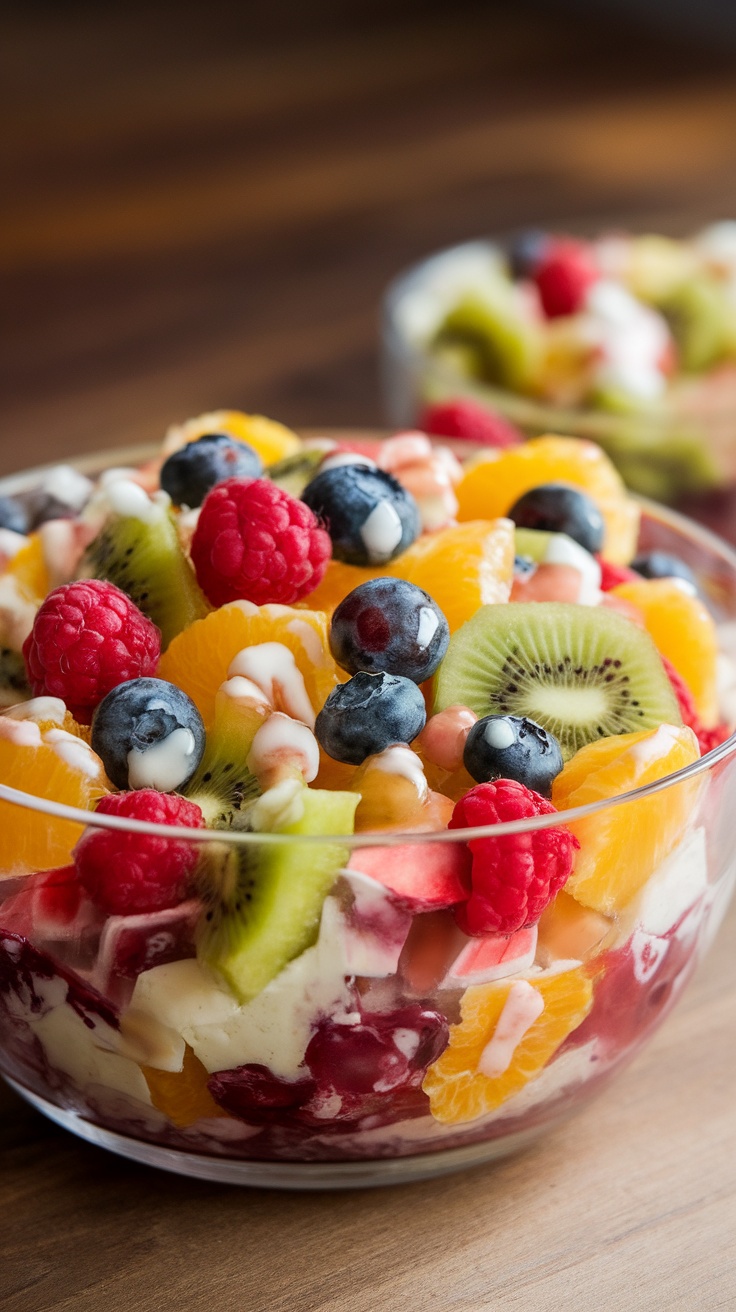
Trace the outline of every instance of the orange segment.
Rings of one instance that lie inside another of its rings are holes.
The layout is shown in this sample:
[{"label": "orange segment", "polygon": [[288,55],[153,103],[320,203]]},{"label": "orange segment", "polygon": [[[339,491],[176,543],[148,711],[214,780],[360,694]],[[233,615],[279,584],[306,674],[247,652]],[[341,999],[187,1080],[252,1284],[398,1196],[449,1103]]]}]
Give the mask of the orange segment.
[{"label": "orange segment", "polygon": [[482,454],[465,467],[463,477],[455,490],[459,504],[458,519],[464,521],[505,515],[520,496],[535,486],[559,480],[584,489],[598,504],[606,524],[604,554],[613,562],[624,563],[631,559],[636,550],[639,522],[639,507],[628,495],[620,475],[603,451],[593,443],[579,439],[547,435],[530,440],[519,446]]},{"label": "orange segment", "polygon": [[645,626],[662,654],[669,660],[687,684],[693,695],[700,717],[706,726],[713,726],[719,719],[716,675],[718,650],[715,624],[703,601],[692,592],[683,580],[663,579],[643,579],[618,585],[610,593],[637,607],[643,616]]},{"label": "orange segment", "polygon": [[247,602],[234,602],[215,611],[191,625],[173,640],[159,662],[158,676],[178,686],[193,699],[208,726],[213,720],[217,690],[226,679],[230,665],[241,649],[268,642],[280,642],[291,651],[302,674],[307,692],[316,713],[338,681],[338,673],[329,651],[327,617],[321,612],[275,605],[257,607]]},{"label": "orange segment", "polygon": [[237,439],[246,442],[255,449],[266,466],[293,454],[301,448],[301,441],[294,432],[278,422],[259,415],[251,415],[235,410],[220,410],[198,416],[171,428],[167,434],[164,445],[164,454],[168,455],[173,451],[207,433],[224,432]]},{"label": "orange segment", "polygon": [[436,533],[423,535],[405,552],[395,560],[380,568],[365,568],[331,561],[323,581],[306,600],[309,606],[331,613],[349,592],[369,579],[389,576],[405,579],[428,591],[446,616],[452,632],[465,623],[481,605],[508,600],[513,574],[514,542],[513,525],[506,519],[491,520],[485,519],[452,526]]},{"label": "orange segment", "polygon": [[[447,1124],[456,1124],[474,1120],[493,1111],[518,1092],[541,1071],[564,1040],[584,1019],[591,1007],[594,984],[585,967],[577,967],[557,973],[540,974],[521,981],[518,977],[467,988],[461,1002],[461,1023],[450,1027],[450,1046],[429,1069],[422,1086],[429,1097],[431,1110],[437,1120]],[[507,1069],[500,1074],[486,1075],[479,1068],[503,1016],[504,1028],[509,1027],[518,994],[510,996],[520,983],[528,996],[529,987],[539,995],[544,1007],[513,1047]]]},{"label": "orange segment", "polygon": [[[0,721],[0,782],[38,797],[81,809],[92,809],[97,800],[109,791],[101,762],[81,739],[55,726],[43,732],[33,721],[20,722],[1,716]],[[15,874],[49,869],[69,864],[73,849],[83,832],[83,826],[52,816],[46,816],[8,802],[0,801],[1,862],[4,872]]]},{"label": "orange segment", "polygon": [[[568,825],[580,842],[573,873],[564,887],[578,902],[609,916],[625,907],[679,840],[696,800],[701,781],[694,779],[669,787],[649,797],[612,807]],[[685,726],[662,725],[657,730],[603,738],[579,750],[553,782],[552,803],[561,811],[614,797],[667,776],[700,758],[694,731]]]},{"label": "orange segment", "polygon": [[8,563],[4,572],[14,578],[21,594],[25,599],[35,601],[40,605],[50,589],[50,579],[40,535],[36,532]]},{"label": "orange segment", "polygon": [[226,1117],[227,1113],[214,1101],[207,1087],[208,1072],[187,1044],[185,1048],[183,1067],[180,1072],[163,1071],[147,1066],[142,1067],[154,1107],[165,1115],[179,1128],[185,1128],[204,1118]]}]

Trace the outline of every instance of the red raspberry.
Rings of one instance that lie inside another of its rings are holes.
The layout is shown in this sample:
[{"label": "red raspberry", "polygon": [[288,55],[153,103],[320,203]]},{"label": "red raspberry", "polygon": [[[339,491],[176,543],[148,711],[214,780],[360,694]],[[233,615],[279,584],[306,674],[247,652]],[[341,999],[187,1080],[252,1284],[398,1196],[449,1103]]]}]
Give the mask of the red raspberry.
[{"label": "red raspberry", "polygon": [[534,275],[544,311],[548,318],[575,314],[581,307],[587,290],[600,276],[590,248],[587,243],[569,239],[561,239],[550,243]]},{"label": "red raspberry", "polygon": [[[162,910],[175,906],[187,897],[191,890],[191,877],[197,862],[197,845],[184,841],[126,831],[88,828],[78,843],[74,855],[79,878],[94,903],[106,913],[116,915],[144,913]],[[152,789],[105,796],[97,805],[97,812],[151,823],[200,829],[205,826],[199,806],[178,795],[159,793]]]},{"label": "red raspberry", "polygon": [[111,583],[93,579],[65,584],[49,593],[37,614],[32,631],[22,649],[34,696],[47,694],[63,699],[78,722],[90,723],[93,710],[114,687],[131,679],[154,675],[160,655],[160,631],[141,612],[126,594]]},{"label": "red raspberry", "polygon": [[[556,827],[528,833],[469,840],[468,845],[473,857],[470,899],[455,909],[455,920],[466,934],[477,936],[493,933],[509,934],[537,922],[546,906],[563,886],[572,871],[574,850],[579,847],[578,840],[564,827]],[[555,813],[556,808],[540,795],[514,780],[502,779],[473,787],[455,806],[449,828],[458,829],[513,821],[535,816]]]},{"label": "red raspberry", "polygon": [[691,727],[698,740],[702,756],[713,750],[730,736],[731,728],[723,722],[707,729],[701,722],[693,695],[688,685],[672,664],[666,657],[662,657],[663,664],[678,701],[684,725]]},{"label": "red raspberry", "polygon": [[210,601],[217,607],[243,598],[258,605],[270,603],[292,604],[312,591],[324,577],[331,554],[331,540],[309,507],[267,479],[229,479],[217,485],[205,499],[191,546],[191,553],[200,585]]},{"label": "red raspberry", "polygon": [[479,444],[502,448],[518,445],[524,441],[523,434],[512,424],[500,415],[474,401],[460,398],[451,401],[428,406],[419,417],[418,427],[427,434],[445,437],[462,439]]},{"label": "red raspberry", "polygon": [[641,576],[634,571],[623,565],[616,564],[604,559],[600,554],[596,558],[601,568],[601,590],[607,592],[620,584],[641,579]]}]

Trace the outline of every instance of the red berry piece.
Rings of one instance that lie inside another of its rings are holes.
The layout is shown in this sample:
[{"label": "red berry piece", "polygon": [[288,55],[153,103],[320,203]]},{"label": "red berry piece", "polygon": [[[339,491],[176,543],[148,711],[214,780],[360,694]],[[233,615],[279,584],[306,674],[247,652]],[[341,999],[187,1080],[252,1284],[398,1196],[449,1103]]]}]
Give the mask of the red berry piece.
[{"label": "red berry piece", "polygon": [[215,1101],[230,1114],[250,1124],[259,1125],[281,1120],[287,1120],[314,1095],[316,1088],[315,1081],[308,1076],[291,1081],[280,1078],[263,1065],[252,1063],[213,1074],[208,1081],[208,1088]]},{"label": "red berry piece", "polygon": [[124,593],[111,583],[92,579],[63,585],[50,593],[40,608],[23,649],[29,680],[34,696],[49,695],[63,699],[78,721],[89,724],[94,709],[112,689],[129,680],[154,674],[160,657],[160,632]]},{"label": "red berry piece", "polygon": [[563,239],[551,242],[534,276],[544,311],[548,318],[574,314],[582,307],[585,295],[590,286],[597,281],[600,275],[591,250],[587,243],[570,239]]},{"label": "red berry piece", "polygon": [[427,406],[418,419],[418,428],[430,435],[461,439],[471,442],[498,448],[504,448],[518,445],[524,441],[523,434],[510,422],[495,412],[472,400],[458,399]]},{"label": "red berry piece", "polygon": [[242,599],[261,605],[271,603],[290,605],[312,591],[324,577],[331,554],[331,540],[309,507],[267,479],[230,479],[216,486],[205,499],[191,546],[191,553],[200,585],[213,605],[219,606]]},{"label": "red berry piece", "polygon": [[610,562],[600,555],[596,555],[601,571],[601,578],[600,587],[603,592],[607,592],[620,584],[637,580],[640,576],[634,571],[628,567]]},{"label": "red berry piece", "polygon": [[[563,886],[572,872],[574,851],[579,845],[577,840],[565,827],[554,827],[533,832],[469,840],[468,845],[473,857],[470,898],[454,910],[455,918],[462,931],[473,936],[494,933],[509,934],[536,923],[545,907]],[[458,829],[497,824],[555,813],[556,809],[549,801],[514,780],[501,779],[473,787],[456,805],[448,828]]]},{"label": "red berry piece", "polygon": [[692,729],[698,740],[702,757],[728,739],[731,733],[730,727],[723,722],[707,729],[701,722],[693,695],[688,685],[672,664],[666,657],[662,657],[663,664],[678,701],[683,722]]},{"label": "red berry piece", "polygon": [[[180,839],[176,840],[134,832],[88,828],[75,849],[75,861],[80,880],[94,903],[109,915],[139,914],[161,910],[180,904],[191,892],[192,877],[197,861],[197,846]],[[156,824],[193,828],[204,828],[204,820],[199,806],[178,795],[158,793],[152,790],[139,791],[110,795],[99,802],[96,812]]]}]

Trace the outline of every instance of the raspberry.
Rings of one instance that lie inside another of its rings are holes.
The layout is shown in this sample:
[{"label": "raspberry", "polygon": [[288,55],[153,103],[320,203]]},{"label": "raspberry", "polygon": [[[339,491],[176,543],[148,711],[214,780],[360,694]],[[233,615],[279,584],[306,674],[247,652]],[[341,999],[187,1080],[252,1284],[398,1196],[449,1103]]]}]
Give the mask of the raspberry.
[{"label": "raspberry", "polygon": [[502,448],[518,445],[524,441],[522,433],[512,424],[500,415],[473,401],[460,398],[426,407],[418,421],[418,427],[427,434],[462,439],[479,444]]},{"label": "raspberry", "polygon": [[205,499],[191,546],[191,553],[200,585],[210,601],[217,607],[243,598],[258,605],[273,603],[290,605],[310,593],[324,577],[331,554],[330,537],[307,506],[267,479],[229,479],[216,486]]},{"label": "raspberry", "polygon": [[548,318],[574,314],[581,308],[588,289],[600,276],[588,244],[570,239],[563,239],[551,242],[534,275],[544,311]]},{"label": "raspberry", "polygon": [[620,584],[636,580],[641,577],[627,566],[615,564],[605,559],[600,555],[596,555],[601,571],[600,590],[607,592]]},{"label": "raspberry", "polygon": [[692,729],[698,740],[702,756],[713,750],[730,736],[731,730],[728,725],[722,722],[715,726],[708,728],[703,725],[698,714],[694,698],[690,689],[680,674],[666,657],[662,657],[663,664],[678,701],[684,724]]},{"label": "raspberry", "polygon": [[[197,860],[197,846],[182,840],[175,840],[133,832],[88,828],[77,845],[74,855],[79,878],[94,903],[107,914],[122,915],[159,911],[176,905],[187,897],[191,889],[191,879]],[[200,807],[178,795],[139,790],[134,792],[109,795],[98,803],[97,812],[151,823],[203,829],[204,821]]]},{"label": "raspberry", "polygon": [[131,679],[154,674],[160,657],[160,632],[122,591],[110,583],[93,579],[64,585],[49,593],[37,614],[32,631],[24,644],[23,653],[34,696],[49,695],[62,698],[77,721],[90,724],[92,711],[113,688]]},{"label": "raspberry", "polygon": [[[565,828],[557,827],[522,834],[469,840],[468,845],[473,858],[470,899],[455,909],[455,918],[460,928],[469,935],[478,936],[493,933],[509,934],[537,922],[546,906],[563,886],[572,871],[574,850],[579,846],[577,839]],[[457,829],[514,821],[534,816],[555,813],[556,808],[544,798],[514,780],[503,779],[474,786],[456,805],[448,828]]]}]

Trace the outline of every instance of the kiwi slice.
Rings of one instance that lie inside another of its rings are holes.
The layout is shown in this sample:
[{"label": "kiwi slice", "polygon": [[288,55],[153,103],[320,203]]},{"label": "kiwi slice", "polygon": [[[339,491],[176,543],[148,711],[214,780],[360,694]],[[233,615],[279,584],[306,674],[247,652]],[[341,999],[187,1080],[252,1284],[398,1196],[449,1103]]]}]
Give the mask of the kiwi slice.
[{"label": "kiwi slice", "polygon": [[553,601],[484,606],[452,636],[447,653],[435,678],[435,712],[454,704],[466,704],[480,717],[493,713],[529,717],[557,737],[565,761],[587,743],[608,736],[656,728],[662,723],[681,724],[679,706],[658,651],[649,635],[616,611]]},{"label": "kiwi slice", "polygon": [[[292,960],[316,940],[322,905],[349,853],[338,842],[302,843],[295,841],[285,844],[256,844],[239,847],[214,844],[204,853],[200,867],[200,883],[205,909],[198,932],[197,952],[199,959],[222,977],[243,1004],[251,1000]],[[259,821],[265,819],[271,832],[293,835],[340,835],[352,832],[359,794],[311,789],[295,780],[288,780],[261,797]]]},{"label": "kiwi slice", "polygon": [[727,354],[732,330],[733,311],[729,304],[723,288],[713,279],[702,276],[682,283],[659,303],[658,307],[668,321],[676,343],[682,368],[685,372],[698,373],[714,365]]},{"label": "kiwi slice", "polygon": [[265,471],[266,476],[298,500],[306,486],[316,474],[319,466],[332,449],[332,443],[325,443],[324,447],[310,447],[285,458],[269,466]]},{"label": "kiwi slice", "polygon": [[472,352],[480,367],[482,380],[520,392],[528,391],[538,374],[540,358],[540,337],[536,325],[524,319],[515,303],[513,288],[499,280],[498,284],[480,294],[465,296],[447,315],[440,327],[433,346],[444,351],[449,347],[462,347]]},{"label": "kiwi slice", "polygon": [[135,603],[161,630],[163,648],[167,647],[175,635],[208,613],[209,607],[199,588],[194,572],[181,547],[174,519],[167,504],[151,501],[145,516],[113,514],[108,517],[97,536],[86,550],[79,572],[80,577],[104,579],[116,585],[129,595]]},{"label": "kiwi slice", "polygon": [[214,722],[207,732],[205,751],[199,767],[186,789],[187,797],[201,807],[207,827],[221,829],[238,829],[246,827],[248,809],[261,793],[257,780],[247,767],[247,758],[255,735],[268,713],[269,708],[245,701],[238,701],[221,689],[217,694]]}]

